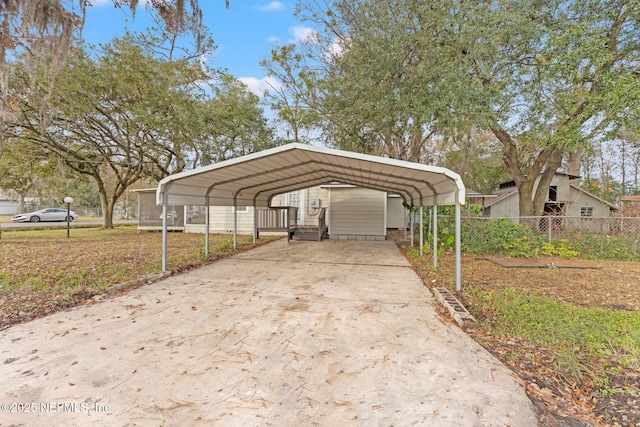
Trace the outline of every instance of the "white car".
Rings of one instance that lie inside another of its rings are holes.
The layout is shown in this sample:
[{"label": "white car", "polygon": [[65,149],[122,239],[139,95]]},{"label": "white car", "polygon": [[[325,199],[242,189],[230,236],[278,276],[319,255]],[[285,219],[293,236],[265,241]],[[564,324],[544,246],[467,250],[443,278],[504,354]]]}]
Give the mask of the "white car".
[{"label": "white car", "polygon": [[[16,215],[12,219],[13,222],[24,222],[59,221],[67,221],[67,210],[60,208],[46,208],[34,212]],[[76,212],[70,210],[69,215],[69,221],[77,220],[78,216]]]}]

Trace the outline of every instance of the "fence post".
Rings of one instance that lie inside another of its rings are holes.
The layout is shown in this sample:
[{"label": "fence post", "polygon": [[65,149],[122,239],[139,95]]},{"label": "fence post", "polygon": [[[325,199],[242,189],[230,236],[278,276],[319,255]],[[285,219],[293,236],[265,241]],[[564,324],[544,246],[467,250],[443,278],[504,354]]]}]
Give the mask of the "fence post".
[{"label": "fence post", "polygon": [[548,243],[551,244],[552,242],[552,223],[551,218],[552,217],[548,216],[546,218],[547,223],[548,237]]}]

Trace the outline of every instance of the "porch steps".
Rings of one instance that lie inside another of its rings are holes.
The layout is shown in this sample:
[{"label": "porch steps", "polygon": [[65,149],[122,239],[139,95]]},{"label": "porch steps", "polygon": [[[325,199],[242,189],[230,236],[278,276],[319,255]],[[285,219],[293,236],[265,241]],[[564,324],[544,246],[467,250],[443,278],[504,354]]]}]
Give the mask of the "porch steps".
[{"label": "porch steps", "polygon": [[303,241],[318,241],[318,234],[319,230],[318,227],[297,227],[293,234],[293,239]]},{"label": "porch steps", "polygon": [[288,236],[288,239],[300,240],[301,241],[319,241],[328,238],[328,227],[326,223],[326,208],[322,208],[319,213],[318,218],[318,226],[313,227],[311,226],[296,226],[290,229]]},{"label": "porch steps", "polygon": [[326,226],[324,232],[321,236],[319,232],[319,227],[297,227],[293,233],[292,238],[293,240],[306,241],[319,241],[327,237],[326,232]]}]

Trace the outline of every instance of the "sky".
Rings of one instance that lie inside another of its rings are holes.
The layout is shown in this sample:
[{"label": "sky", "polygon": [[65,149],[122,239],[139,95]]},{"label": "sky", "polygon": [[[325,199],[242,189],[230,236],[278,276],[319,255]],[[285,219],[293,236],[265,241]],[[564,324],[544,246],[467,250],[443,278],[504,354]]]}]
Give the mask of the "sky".
[{"label": "sky", "polygon": [[[231,0],[230,7],[226,9],[224,0],[200,0],[204,23],[211,30],[217,49],[209,60],[209,65],[216,68],[224,68],[248,86],[255,93],[260,95],[267,86],[264,73],[259,64],[260,60],[269,56],[272,47],[303,39],[313,30],[297,20],[294,16],[295,1],[259,0]],[[143,6],[139,6],[134,21],[128,10],[124,11],[113,7],[113,0],[93,0],[93,7],[88,7],[83,37],[89,44],[107,43],[114,37],[122,34],[128,29],[132,31],[141,31],[150,24],[150,19]]]}]

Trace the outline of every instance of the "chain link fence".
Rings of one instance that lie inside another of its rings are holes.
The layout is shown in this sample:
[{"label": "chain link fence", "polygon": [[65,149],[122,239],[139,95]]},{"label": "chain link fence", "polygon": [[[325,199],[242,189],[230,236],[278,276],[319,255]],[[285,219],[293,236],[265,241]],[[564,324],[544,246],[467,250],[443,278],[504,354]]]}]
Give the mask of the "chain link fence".
[{"label": "chain link fence", "polygon": [[[480,254],[497,254],[511,256],[534,256],[538,254],[572,255],[588,258],[623,259],[640,259],[640,217],[585,217],[544,216],[495,219],[480,217],[462,217],[461,241],[464,249],[471,253]],[[453,218],[445,218],[444,222],[445,228],[447,221],[453,221]]]}]

